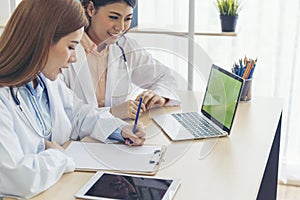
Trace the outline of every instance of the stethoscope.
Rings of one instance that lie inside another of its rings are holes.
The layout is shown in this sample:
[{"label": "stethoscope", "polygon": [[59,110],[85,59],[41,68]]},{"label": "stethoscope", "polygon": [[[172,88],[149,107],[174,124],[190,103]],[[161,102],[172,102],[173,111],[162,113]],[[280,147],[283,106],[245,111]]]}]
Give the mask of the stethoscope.
[{"label": "stethoscope", "polygon": [[[33,100],[34,101],[33,108],[37,114],[37,117],[42,127],[43,131],[43,133],[39,133],[41,132],[35,128],[31,122],[31,121],[28,115],[23,108],[22,109],[21,103],[18,97],[19,88],[17,88],[16,92],[15,92],[13,87],[10,87],[10,89],[11,95],[15,103],[19,108],[21,112],[22,112],[29,123],[36,131],[39,136],[43,138],[48,138],[51,136],[52,132],[52,128],[49,129],[51,130],[47,132],[46,129],[46,124],[44,118],[42,117],[40,109],[36,106],[38,105],[36,99],[34,98],[34,94],[31,88],[26,84],[25,86],[26,88],[29,92],[30,93]],[[49,102],[49,98],[47,89],[45,84],[42,78],[38,77],[38,78],[42,83],[44,85],[46,97],[48,102]]]},{"label": "stethoscope", "polygon": [[128,76],[128,90],[127,94],[116,95],[112,95],[113,98],[117,98],[124,97],[128,96],[132,91],[131,76],[131,75],[128,64],[127,59],[124,48],[120,45],[118,41],[117,40],[116,44],[119,48],[121,50],[122,56],[124,63],[125,68]]},{"label": "stethoscope", "polygon": [[124,59],[124,64],[126,68],[127,73],[129,73],[129,68],[126,56],[125,52],[123,48],[123,46],[122,48],[117,40],[116,44],[120,49],[122,53],[123,61]]}]

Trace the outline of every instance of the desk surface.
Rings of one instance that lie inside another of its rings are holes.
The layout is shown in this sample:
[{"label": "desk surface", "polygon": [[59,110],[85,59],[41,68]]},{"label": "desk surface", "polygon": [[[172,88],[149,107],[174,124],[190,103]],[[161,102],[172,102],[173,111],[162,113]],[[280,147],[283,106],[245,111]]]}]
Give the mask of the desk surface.
[{"label": "desk surface", "polygon": [[[171,142],[168,138],[148,117],[159,112],[188,111],[200,107],[200,97],[195,97],[193,93],[189,92],[185,92],[182,96],[183,102],[190,102],[182,104],[181,108],[174,108],[154,109],[144,115],[140,118],[147,127],[147,144],[164,144],[168,145],[167,151],[164,159],[156,176],[177,178],[181,179],[181,185],[176,194],[174,199],[195,199],[196,195],[198,199],[224,199],[237,200],[256,199],[276,130],[282,109],[282,102],[280,99],[268,97],[254,97],[251,103],[240,103],[237,112],[231,135],[228,137],[179,142]],[[33,198],[34,200],[47,199],[58,199],[71,200],[75,199],[74,195],[93,174],[90,172],[76,172],[63,175],[59,182],[46,191]]]}]

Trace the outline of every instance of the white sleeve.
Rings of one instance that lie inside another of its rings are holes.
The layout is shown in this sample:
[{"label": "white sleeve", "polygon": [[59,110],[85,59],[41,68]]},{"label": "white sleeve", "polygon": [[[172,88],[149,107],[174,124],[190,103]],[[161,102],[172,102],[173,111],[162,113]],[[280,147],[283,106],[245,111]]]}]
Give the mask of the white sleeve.
[{"label": "white sleeve", "polygon": [[59,180],[63,173],[73,171],[75,166],[74,161],[65,155],[62,151],[55,149],[49,149],[37,154],[37,153],[27,149],[35,149],[34,139],[25,141],[20,139],[26,134],[30,136],[32,133],[24,133],[22,129],[15,130],[16,123],[14,119],[12,110],[9,110],[4,102],[0,99],[0,111],[1,115],[6,116],[1,118],[0,143],[0,156],[1,160],[0,165],[0,194],[4,195],[6,194],[29,198],[49,188]]},{"label": "white sleeve", "polygon": [[105,142],[110,135],[119,127],[123,125],[127,125],[127,123],[118,118],[115,118],[109,111],[109,107],[103,108],[98,108],[94,106],[89,104],[85,104],[75,95],[73,91],[66,87],[66,85],[62,81],[58,79],[59,83],[59,92],[63,102],[64,108],[72,124],[73,129],[72,134],[74,135],[70,136],[74,139],[77,139],[77,137],[82,138],[88,135],[100,141]]}]

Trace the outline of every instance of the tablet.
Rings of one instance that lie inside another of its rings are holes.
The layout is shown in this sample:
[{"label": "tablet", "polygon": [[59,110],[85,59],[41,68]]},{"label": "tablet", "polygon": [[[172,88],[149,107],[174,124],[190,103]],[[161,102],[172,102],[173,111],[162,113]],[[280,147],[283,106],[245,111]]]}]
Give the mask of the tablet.
[{"label": "tablet", "polygon": [[114,173],[102,172],[98,171],[75,195],[76,198],[89,199],[93,200],[104,199],[114,199],[137,200],[167,200],[172,199],[176,192],[181,182],[177,179],[168,179],[164,178],[133,175]]}]

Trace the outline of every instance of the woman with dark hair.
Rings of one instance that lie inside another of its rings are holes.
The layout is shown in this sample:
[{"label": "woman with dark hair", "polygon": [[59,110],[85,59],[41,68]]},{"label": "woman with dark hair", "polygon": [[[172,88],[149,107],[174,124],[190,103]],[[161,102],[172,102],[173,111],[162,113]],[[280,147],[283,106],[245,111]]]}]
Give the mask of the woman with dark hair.
[{"label": "woman with dark hair", "polygon": [[[137,111],[139,100],[142,96],[143,102],[141,112],[148,110],[155,105],[160,106],[166,106],[179,105],[179,100],[174,91],[176,87],[176,80],[172,75],[172,71],[155,59],[132,39],[124,35],[130,27],[133,16],[133,12],[136,2],[135,0],[82,0],[81,2],[85,10],[86,15],[90,23],[86,29],[77,52],[78,56],[78,61],[71,66],[70,69],[63,71],[64,79],[68,87],[72,89],[83,101],[108,110],[115,116],[122,118],[135,118]],[[138,93],[133,89],[134,87],[145,90]],[[129,100],[133,97],[133,100]]]},{"label": "woman with dark hair", "polygon": [[71,63],[76,61],[75,48],[82,38],[84,27],[88,25],[82,6],[75,0],[22,0],[10,18],[0,38],[0,110],[1,114],[0,125],[0,197],[6,195],[29,198],[47,189],[57,182],[63,173],[74,171],[75,166],[74,161],[64,153],[62,146],[65,142],[71,139],[76,140],[88,135],[105,142],[108,137],[123,137],[128,145],[132,141],[134,146],[143,144],[145,132],[140,126],[135,134],[131,133],[132,127],[120,120],[113,117],[107,112],[103,112],[87,104],[83,104],[65,84],[56,76]]}]

